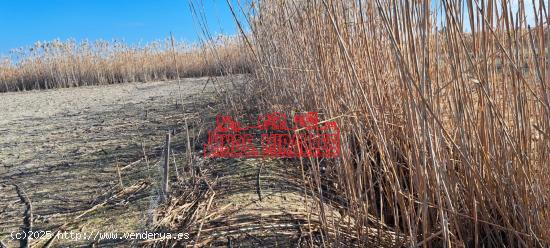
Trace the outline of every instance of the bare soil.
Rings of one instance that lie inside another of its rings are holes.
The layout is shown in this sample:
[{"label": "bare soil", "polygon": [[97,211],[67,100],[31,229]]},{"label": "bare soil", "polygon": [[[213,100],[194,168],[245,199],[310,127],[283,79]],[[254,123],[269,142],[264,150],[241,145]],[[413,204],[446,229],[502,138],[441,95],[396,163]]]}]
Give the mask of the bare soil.
[{"label": "bare soil", "polygon": [[[14,185],[19,185],[29,197],[33,206],[34,230],[46,230],[54,232],[64,224],[69,225],[71,230],[135,231],[141,231],[147,229],[148,214],[155,208],[160,156],[162,152],[165,134],[172,129],[180,131],[185,128],[184,121],[187,117],[193,139],[202,115],[208,115],[215,104],[217,97],[212,83],[205,85],[207,78],[200,78],[169,82],[134,83],[0,94],[0,239],[10,247],[19,245],[11,239],[10,233],[20,230],[23,220],[24,205],[20,201]],[[75,241],[56,241],[57,245],[84,245],[91,242]],[[93,211],[88,210],[101,203],[107,203]],[[137,191],[121,192],[133,186]],[[175,159],[181,158],[176,150]]]},{"label": "bare soil", "polygon": [[[175,82],[134,83],[101,86],[0,94],[0,224],[0,241],[11,247],[18,247],[18,241],[11,238],[10,233],[22,230],[25,207],[15,189],[17,185],[25,191],[33,206],[33,231],[117,232],[142,232],[154,230],[160,226],[167,232],[189,232],[191,238],[183,241],[163,240],[55,240],[52,247],[133,247],[137,246],[178,247],[195,243],[200,246],[281,247],[320,245],[328,231],[341,237],[342,241],[358,238],[347,235],[343,230],[353,225],[353,219],[340,215],[339,206],[327,195],[321,208],[320,200],[304,189],[303,173],[308,174],[308,167],[302,167],[297,161],[262,159],[202,159],[200,154],[205,134],[213,125],[215,115],[222,112],[220,97],[220,85],[232,85],[246,79],[241,76],[211,79],[204,78],[183,80]],[[159,205],[160,172],[165,134],[173,129],[172,143],[171,180],[173,192],[167,204]],[[186,156],[187,130],[189,130],[190,142],[194,153],[191,164]],[[49,240],[44,239],[30,240],[35,247],[43,247]],[[322,218],[332,229],[323,231],[319,228]],[[195,169],[201,171],[200,175],[190,176]]]}]

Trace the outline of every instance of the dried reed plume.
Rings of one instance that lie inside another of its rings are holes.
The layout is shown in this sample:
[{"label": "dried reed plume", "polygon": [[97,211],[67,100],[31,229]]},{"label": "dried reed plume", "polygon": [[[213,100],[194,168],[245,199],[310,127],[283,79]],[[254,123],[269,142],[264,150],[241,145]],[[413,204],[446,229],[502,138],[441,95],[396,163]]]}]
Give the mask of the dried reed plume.
[{"label": "dried reed plume", "polygon": [[[250,26],[251,32],[240,30],[254,58],[257,81],[249,94],[257,95],[263,111],[282,108],[286,111],[320,111],[325,119],[338,118],[342,133],[343,153],[340,160],[320,162],[328,168],[322,173],[316,161],[312,161],[305,186],[320,195],[319,204],[339,204],[355,221],[349,223],[349,229],[354,232],[358,245],[365,245],[368,227],[388,228],[407,236],[411,246],[438,247],[550,247],[550,82],[548,45],[549,39],[547,2],[535,0],[534,9],[526,10],[523,0],[513,10],[510,1],[476,0],[409,1],[405,0],[344,1],[315,0],[311,1],[250,1],[247,23],[240,22],[241,27]],[[328,235],[332,221],[320,218],[326,229],[325,246],[337,245],[338,235]],[[524,14],[529,11],[535,13],[535,25],[529,29]],[[232,1],[227,1],[236,17],[243,8]],[[330,200],[340,195],[345,199],[334,203]]]},{"label": "dried reed plume", "polygon": [[151,43],[143,47],[127,45],[119,41],[108,42],[100,40],[93,42],[85,41],[78,43],[73,40],[64,42],[57,40],[50,42],[37,42],[33,47],[16,49],[12,51],[10,60],[6,60],[0,63],[0,92],[69,87],[88,85],[100,85],[127,82],[165,80],[186,77],[194,77],[218,75],[223,75],[233,73],[248,73],[246,54],[241,52],[239,39],[221,36],[216,40],[199,45],[191,45],[181,42],[175,42],[171,36],[164,40]]}]

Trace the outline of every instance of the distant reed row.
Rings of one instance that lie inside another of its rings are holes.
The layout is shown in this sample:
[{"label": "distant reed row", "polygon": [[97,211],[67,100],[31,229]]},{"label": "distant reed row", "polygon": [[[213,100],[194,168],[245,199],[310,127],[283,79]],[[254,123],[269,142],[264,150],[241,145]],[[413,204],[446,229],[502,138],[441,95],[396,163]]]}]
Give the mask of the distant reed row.
[{"label": "distant reed row", "polygon": [[0,62],[0,92],[69,87],[88,85],[100,85],[138,81],[142,82],[174,79],[186,77],[196,77],[245,73],[249,72],[246,55],[242,50],[240,40],[233,37],[223,37],[198,45],[192,45],[182,42],[177,42],[170,37],[165,40],[154,42],[144,46],[131,46],[119,41],[113,41],[77,42],[73,40],[62,41],[56,40],[49,42],[38,42],[30,47],[15,49],[11,51],[10,58]]}]

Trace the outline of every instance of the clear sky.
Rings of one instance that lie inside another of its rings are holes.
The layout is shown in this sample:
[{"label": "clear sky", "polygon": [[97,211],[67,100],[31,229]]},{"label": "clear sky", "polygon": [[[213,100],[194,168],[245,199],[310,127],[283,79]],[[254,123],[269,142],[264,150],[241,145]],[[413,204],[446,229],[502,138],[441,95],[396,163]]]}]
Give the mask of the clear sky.
[{"label": "clear sky", "polygon": [[[198,41],[198,35],[200,31],[191,13],[189,0],[1,0],[0,5],[0,56],[7,55],[10,49],[31,45],[38,41],[50,41],[58,38],[62,40],[73,38],[79,41],[85,39],[91,40],[102,39],[106,40],[121,39],[131,44],[144,44],[148,42],[168,37],[171,31],[176,39],[191,42]],[[214,33],[233,34],[237,32],[233,19],[225,0],[194,0],[194,2],[203,2],[204,13],[211,29]]]},{"label": "clear sky", "polygon": [[[0,57],[8,55],[9,50],[15,48],[29,46],[38,41],[49,41],[56,39],[66,40],[72,38],[80,41],[84,39],[93,40],[102,39],[106,40],[121,39],[130,44],[145,44],[152,41],[169,37],[169,32],[173,32],[176,39],[191,42],[197,42],[200,31],[191,13],[189,0],[0,0]],[[210,30],[216,34],[233,34],[237,32],[232,16],[225,0],[191,0],[203,4],[197,7],[203,8]],[[525,1],[528,22],[533,23],[532,1]],[[516,10],[520,0],[511,0],[512,10]],[[231,0],[234,4],[238,0]],[[439,1],[432,0],[432,4]],[[466,28],[470,27],[466,22]]]}]

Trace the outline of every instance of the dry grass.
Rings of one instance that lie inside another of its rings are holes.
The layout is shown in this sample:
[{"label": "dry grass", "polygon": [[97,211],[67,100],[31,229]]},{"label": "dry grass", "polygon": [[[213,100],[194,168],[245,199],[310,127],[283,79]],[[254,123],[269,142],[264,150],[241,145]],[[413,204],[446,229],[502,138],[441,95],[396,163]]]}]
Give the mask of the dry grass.
[{"label": "dry grass", "polygon": [[109,42],[105,41],[85,42],[78,43],[73,40],[64,41],[38,42],[32,47],[16,49],[11,52],[14,63],[7,60],[0,63],[0,92],[80,86],[85,85],[99,85],[139,81],[143,82],[173,79],[185,77],[194,77],[232,74],[249,72],[246,54],[242,52],[240,40],[233,37],[220,37],[216,40],[200,45],[191,45],[181,42],[176,42],[170,37],[165,40],[151,43],[143,47],[133,47],[118,41]]},{"label": "dry grass", "polygon": [[[345,199],[339,202],[345,213],[356,220],[349,228],[358,237],[367,237],[365,226],[387,226],[407,236],[412,246],[437,247],[546,247],[550,245],[550,166],[550,82],[548,46],[548,6],[541,5],[536,11],[538,28],[529,31],[524,20],[525,10],[520,8],[518,13],[512,11],[505,1],[407,1],[342,1],[317,0],[313,1],[253,1],[248,21],[252,32],[243,32],[256,61],[255,73],[258,79],[247,94],[257,96],[261,110],[320,111],[325,119],[337,117],[342,131],[343,154],[337,161],[310,161],[304,180],[305,187],[320,196],[329,189]],[[323,243],[329,247],[339,236],[327,236]],[[326,233],[332,224],[320,214]],[[462,24],[465,18],[470,19],[469,32],[465,32]],[[329,196],[319,198],[320,205],[331,203]],[[243,9],[230,4],[234,13]],[[365,240],[358,238],[356,244],[366,244]],[[325,173],[319,169],[327,165]]]}]

